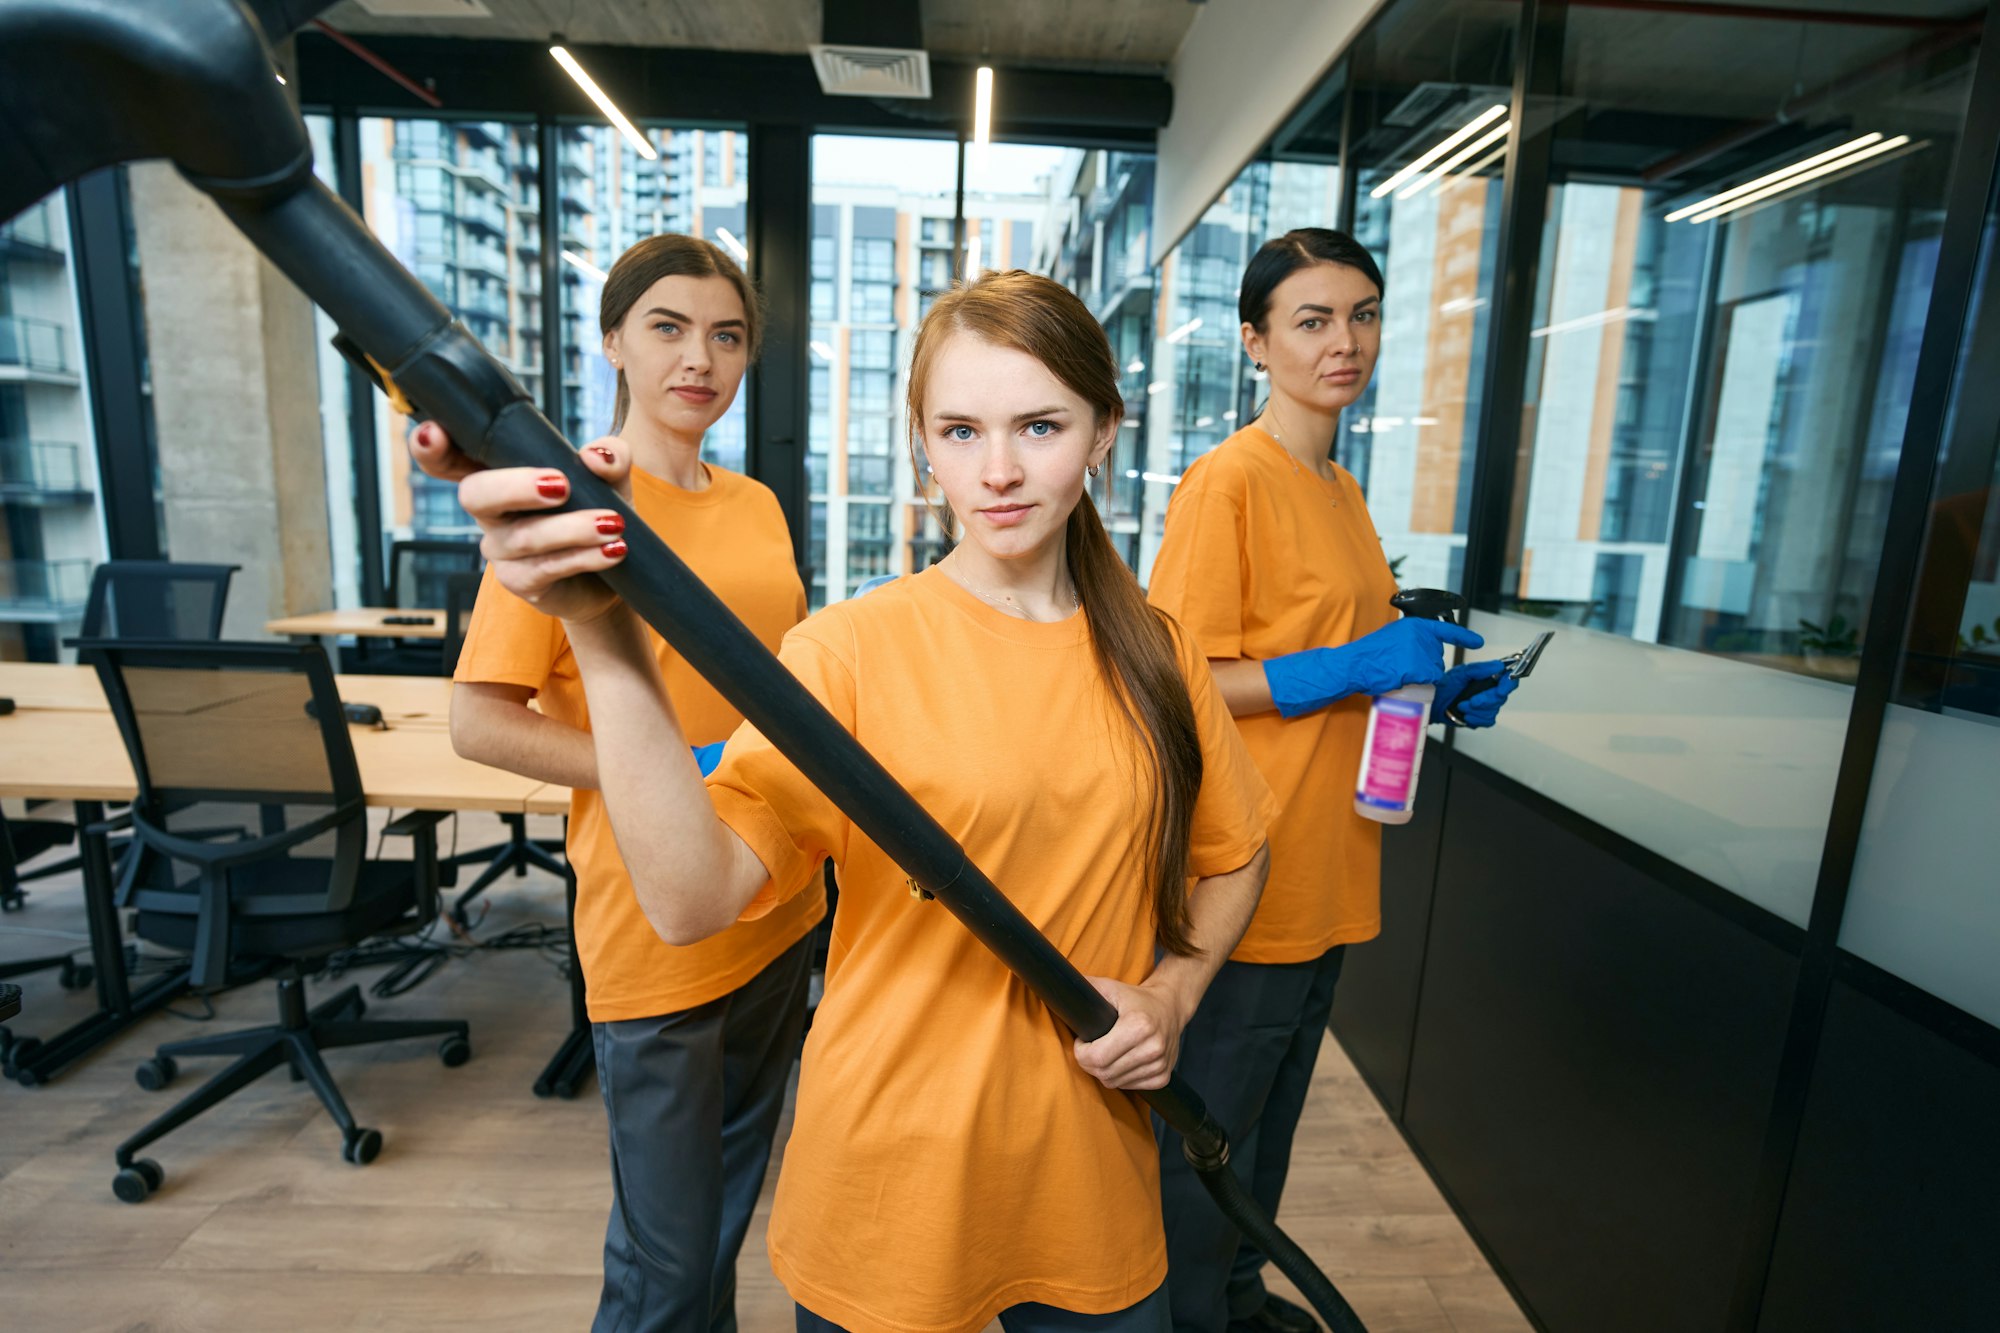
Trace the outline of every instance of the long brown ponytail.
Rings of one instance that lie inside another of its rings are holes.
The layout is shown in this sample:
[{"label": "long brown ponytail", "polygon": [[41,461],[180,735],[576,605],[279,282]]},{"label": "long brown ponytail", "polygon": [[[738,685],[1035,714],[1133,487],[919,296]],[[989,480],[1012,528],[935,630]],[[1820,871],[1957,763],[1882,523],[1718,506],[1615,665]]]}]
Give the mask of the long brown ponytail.
[{"label": "long brown ponytail", "polygon": [[[1193,954],[1187,895],[1192,815],[1202,780],[1202,754],[1192,705],[1170,620],[1152,607],[1111,543],[1089,494],[1083,494],[1066,522],[1065,546],[1070,572],[1087,618],[1097,665],[1150,756],[1152,800],[1145,836],[1145,871],[1154,888],[1155,925],[1161,946],[1174,954]],[[959,286],[939,297],[917,332],[909,379],[908,408],[913,456],[920,438],[925,388],[938,349],[957,331],[1031,355],[1092,407],[1099,430],[1124,416],[1117,364],[1103,330],[1078,297],[1051,279],[1014,269]]]}]

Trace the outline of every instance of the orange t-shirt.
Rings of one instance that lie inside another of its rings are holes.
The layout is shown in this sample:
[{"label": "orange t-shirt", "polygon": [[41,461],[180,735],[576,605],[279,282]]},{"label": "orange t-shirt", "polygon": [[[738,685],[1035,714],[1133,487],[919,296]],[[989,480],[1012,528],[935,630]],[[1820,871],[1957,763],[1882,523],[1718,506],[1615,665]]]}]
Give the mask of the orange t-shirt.
[{"label": "orange t-shirt", "polygon": [[[796,1301],[851,1329],[972,1333],[1008,1305],[1038,1301],[1089,1314],[1123,1310],[1156,1290],[1166,1271],[1155,1148],[1146,1107],[1133,1095],[1107,1090],[1075,1063],[1072,1033],[941,904],[914,896],[903,873],[749,724],[731,739],[708,788],[717,809],[774,877],[745,914],[784,910],[784,888],[825,855],[839,863],[841,891],[822,999],[804,1051],[794,1132],[786,1149],[767,1240],[775,1270]],[[822,611],[786,637],[781,660],[946,828],[1032,923],[1084,973],[1140,983],[1155,965],[1151,894],[1134,841],[1148,814],[1140,744],[1097,671],[1084,614],[1056,623],[1026,622],[983,604],[936,567]],[[1192,823],[1191,874],[1225,874],[1251,861],[1276,810],[1196,649],[1181,639],[1206,768]]]},{"label": "orange t-shirt", "polygon": [[[1208,658],[1263,660],[1313,647],[1343,645],[1390,622],[1396,585],[1358,483],[1342,469],[1332,483],[1296,465],[1282,445],[1260,429],[1243,428],[1187,468],[1171,500],[1149,590],[1151,601],[1179,619]],[[1274,712],[1235,719],[1247,747],[1284,808],[1271,832],[1271,871],[1257,913],[1231,959],[1251,963],[1307,962],[1335,945],[1373,938],[1380,930],[1380,825],[1353,813],[1353,795],[1371,701],[1363,695],[1290,720]]]},{"label": "orange t-shirt", "polygon": [[[800,888],[811,887],[765,919],[741,924],[689,947],[663,943],[645,917],[626,873],[600,791],[577,789],[572,797],[568,835],[569,859],[579,881],[574,925],[591,1020],[606,1021],[654,1017],[704,1004],[737,989],[815,926],[825,914],[824,894],[809,867],[801,873]],[[632,474],[635,511],[766,645],[774,649],[805,613],[806,603],[782,510],[768,487],[741,475],[709,465],[707,489],[690,492],[639,471]],[[533,689],[543,714],[585,731],[591,726],[581,677],[560,621],[537,610],[499,585],[490,567],[482,584],[455,675],[456,681],[510,684]],[[703,744],[726,739],[741,721],[741,714],[656,634],[648,630],[668,691],[690,743]]]}]

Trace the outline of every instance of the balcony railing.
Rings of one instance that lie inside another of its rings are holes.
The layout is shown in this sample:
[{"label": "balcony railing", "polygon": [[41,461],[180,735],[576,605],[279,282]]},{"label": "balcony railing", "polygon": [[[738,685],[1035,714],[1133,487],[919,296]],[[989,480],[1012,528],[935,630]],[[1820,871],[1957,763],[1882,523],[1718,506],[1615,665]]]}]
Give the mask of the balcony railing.
[{"label": "balcony railing", "polygon": [[90,493],[85,484],[81,449],[75,443],[20,440],[0,440],[0,496],[10,500],[42,501],[72,497],[88,497]]},{"label": "balcony railing", "polygon": [[63,327],[55,321],[24,316],[0,316],[0,366],[17,366],[33,371],[64,374],[68,371]]},{"label": "balcony railing", "polygon": [[25,248],[32,251],[44,251],[60,256],[54,222],[54,199],[45,199],[0,227],[0,246],[9,249]]},{"label": "balcony railing", "polygon": [[0,615],[30,613],[42,615],[80,610],[87,599],[92,562],[84,558],[51,560],[0,560]]}]

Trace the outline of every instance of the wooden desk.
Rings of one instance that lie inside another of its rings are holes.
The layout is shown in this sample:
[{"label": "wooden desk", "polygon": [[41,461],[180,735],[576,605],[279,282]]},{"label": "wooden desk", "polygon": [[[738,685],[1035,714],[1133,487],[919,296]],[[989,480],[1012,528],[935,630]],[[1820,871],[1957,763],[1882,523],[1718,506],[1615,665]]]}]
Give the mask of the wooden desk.
[{"label": "wooden desk", "polygon": [[[265,628],[268,633],[287,636],[298,642],[318,641],[322,643],[336,670],[341,666],[340,638],[347,636],[363,639],[420,640],[442,643],[445,636],[446,614],[444,610],[425,608],[364,608],[325,611],[275,619],[267,622]],[[385,618],[396,615],[429,616],[431,623],[412,625],[387,624]]]},{"label": "wooden desk", "polygon": [[[377,637],[443,640],[446,614],[442,609],[418,608],[354,608],[345,610],[332,610],[274,619],[266,623],[265,632],[297,638],[319,638],[331,636]],[[430,624],[386,624],[384,618],[393,615],[431,616]]]},{"label": "wooden desk", "polygon": [[[0,662],[0,696],[13,698],[19,710],[107,711],[108,707],[94,667],[83,665]],[[335,680],[343,701],[376,704],[392,727],[398,721],[448,726],[452,682],[441,677],[338,674]]]},{"label": "wooden desk", "polygon": [[[9,665],[7,679],[34,679],[46,698],[68,699],[69,707],[25,707],[0,718],[0,795],[75,801],[99,1011],[51,1040],[15,1050],[13,1076],[26,1085],[42,1082],[181,994],[185,976],[174,972],[134,993],[127,978],[107,837],[101,827],[104,802],[131,800],[137,787],[117,726],[101,696],[95,709],[76,706],[84,693],[77,667],[23,673],[18,663]],[[368,805],[443,811],[560,812],[567,809],[567,790],[459,758],[451,749],[447,728],[425,717],[390,721],[389,729],[349,728]],[[395,698],[444,714],[450,685],[442,679],[360,677],[355,693],[389,708],[390,694],[377,686],[386,678],[407,692]]]}]

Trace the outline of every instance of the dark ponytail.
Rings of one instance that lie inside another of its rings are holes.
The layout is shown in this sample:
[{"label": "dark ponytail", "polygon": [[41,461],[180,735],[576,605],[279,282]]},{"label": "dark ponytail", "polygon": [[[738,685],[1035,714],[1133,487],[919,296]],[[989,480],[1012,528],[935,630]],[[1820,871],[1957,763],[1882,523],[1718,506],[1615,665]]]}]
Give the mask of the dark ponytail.
[{"label": "dark ponytail", "polygon": [[[1162,947],[1178,956],[1194,953],[1187,896],[1192,816],[1203,778],[1202,752],[1188,685],[1170,620],[1152,606],[1113,546],[1087,491],[1066,520],[1065,551],[1100,671],[1151,759],[1153,800],[1144,838],[1146,874],[1153,887],[1156,934]],[[1031,355],[1092,407],[1099,428],[1124,416],[1117,363],[1102,328],[1075,294],[1046,277],[1018,270],[988,275],[941,295],[917,332],[909,379],[908,409],[913,453],[921,433],[925,385],[938,348],[956,331]]]}]

